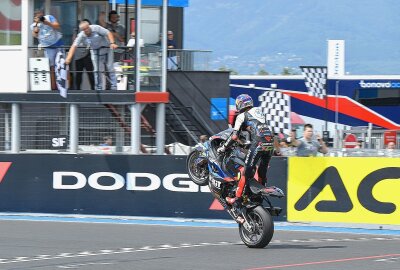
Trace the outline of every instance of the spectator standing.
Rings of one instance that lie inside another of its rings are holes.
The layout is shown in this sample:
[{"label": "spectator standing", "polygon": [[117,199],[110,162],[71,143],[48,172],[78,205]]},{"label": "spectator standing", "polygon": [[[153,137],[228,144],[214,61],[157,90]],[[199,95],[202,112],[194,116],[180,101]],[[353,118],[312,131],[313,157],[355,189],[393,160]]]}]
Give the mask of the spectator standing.
[{"label": "spectator standing", "polygon": [[198,146],[204,147],[203,143],[204,144],[208,139],[208,136],[206,135],[200,135],[199,137],[199,141],[195,146],[194,148],[200,147]]},{"label": "spectator standing", "polygon": [[167,40],[168,58],[168,69],[172,70],[176,70],[178,69],[178,65],[176,51],[170,51],[177,48],[176,44],[174,40],[174,35],[173,31],[169,30],[167,33]]},{"label": "spectator standing", "polygon": [[[119,47],[124,46],[125,46],[125,28],[123,25],[119,24],[120,17],[117,11],[113,10],[109,12],[108,18],[108,22],[106,26],[106,27],[112,34],[116,43]],[[117,61],[121,60],[121,56],[122,58],[124,51],[120,50],[116,52],[114,56]]]},{"label": "spectator standing", "polygon": [[60,31],[60,24],[54,16],[50,15],[44,15],[44,12],[41,10],[36,10],[34,14],[34,23],[29,27],[31,28],[33,37],[38,39],[39,43],[39,46],[44,48],[45,55],[49,60],[50,67],[51,87],[53,91],[57,89],[56,85],[55,70],[55,60],[57,52],[60,51],[64,52],[63,46],[62,35]]},{"label": "spectator standing", "polygon": [[316,156],[319,152],[323,154],[325,154],[329,151],[325,143],[318,134],[313,138],[314,133],[313,126],[310,124],[305,124],[304,127],[303,137],[299,139],[296,139],[293,134],[291,134],[292,138],[291,139],[293,145],[297,147],[297,156],[301,156],[305,157],[310,156]]},{"label": "spectator standing", "polygon": [[167,33],[167,48],[170,49],[176,49],[176,44],[174,40],[174,35],[173,31],[169,30]]},{"label": "spectator standing", "polygon": [[389,157],[394,157],[399,156],[399,153],[396,153],[396,143],[392,141],[393,142],[389,142],[386,147],[385,151],[385,155]]},{"label": "spectator standing", "polygon": [[[132,32],[129,40],[126,46],[129,47],[135,47],[135,32]],[[140,47],[144,47],[144,40],[142,39],[140,39],[139,44]]]},{"label": "spectator standing", "polygon": [[[88,77],[91,89],[92,90],[96,89],[95,88],[94,78],[93,69],[94,71],[93,65],[90,54],[90,50],[89,45],[86,40],[83,40],[78,46],[76,49],[75,58],[74,56],[75,62],[75,89],[77,90],[81,90],[82,79],[83,75],[83,70],[86,70]],[[86,19],[85,19],[81,21],[87,21],[90,25],[90,21]]]},{"label": "spectator standing", "polygon": [[160,32],[159,36],[159,40],[153,45],[161,47],[162,41],[162,35]]},{"label": "spectator standing", "polygon": [[98,21],[97,19],[96,24],[101,26],[105,28],[107,28],[106,16],[106,12],[102,11],[101,11],[98,16]]},{"label": "spectator standing", "polygon": [[396,145],[395,142],[389,142],[387,145],[386,149],[390,150],[391,148],[392,150],[396,149]]},{"label": "spectator standing", "polygon": [[208,140],[208,136],[206,135],[201,135],[199,138],[199,142],[203,144],[204,143]]},{"label": "spectator standing", "polygon": [[113,50],[119,47],[115,42],[114,37],[110,31],[98,25],[91,25],[86,21],[82,21],[79,26],[81,31],[76,38],[73,43],[69,51],[68,55],[66,59],[66,64],[69,64],[75,52],[77,47],[82,41],[86,41],[89,46],[91,50],[91,57],[94,69],[95,86],[97,91],[103,90],[103,86],[102,76],[106,67],[109,72],[111,84],[111,90],[117,90],[117,84],[115,72],[113,66]]},{"label": "spectator standing", "polygon": [[363,141],[362,140],[358,140],[355,147],[353,148],[358,149],[362,149],[363,148],[362,145]]}]

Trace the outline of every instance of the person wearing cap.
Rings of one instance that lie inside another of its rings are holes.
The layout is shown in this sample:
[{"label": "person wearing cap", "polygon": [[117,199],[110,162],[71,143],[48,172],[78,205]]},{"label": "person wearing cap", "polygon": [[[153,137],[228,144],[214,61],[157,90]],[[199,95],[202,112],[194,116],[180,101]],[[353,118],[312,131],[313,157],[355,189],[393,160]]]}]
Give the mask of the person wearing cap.
[{"label": "person wearing cap", "polygon": [[176,44],[174,40],[174,35],[173,31],[169,30],[167,33],[167,48],[170,49],[176,49]]},{"label": "person wearing cap", "polygon": [[174,35],[173,31],[169,30],[167,33],[167,40],[168,58],[168,69],[173,70],[179,69],[178,68],[178,60],[176,55],[176,51],[174,51],[176,48],[177,47],[175,42],[174,39]]}]

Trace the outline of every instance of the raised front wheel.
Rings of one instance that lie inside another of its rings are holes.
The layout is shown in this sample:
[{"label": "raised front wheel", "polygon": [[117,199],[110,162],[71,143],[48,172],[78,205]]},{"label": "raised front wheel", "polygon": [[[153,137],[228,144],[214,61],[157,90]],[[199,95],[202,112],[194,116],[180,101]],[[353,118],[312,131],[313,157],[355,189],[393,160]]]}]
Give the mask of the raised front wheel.
[{"label": "raised front wheel", "polygon": [[187,166],[188,174],[192,181],[196,184],[202,186],[204,186],[208,184],[209,172],[208,167],[208,163],[206,158],[201,156],[201,152],[197,151],[192,151],[189,155],[187,159]]}]

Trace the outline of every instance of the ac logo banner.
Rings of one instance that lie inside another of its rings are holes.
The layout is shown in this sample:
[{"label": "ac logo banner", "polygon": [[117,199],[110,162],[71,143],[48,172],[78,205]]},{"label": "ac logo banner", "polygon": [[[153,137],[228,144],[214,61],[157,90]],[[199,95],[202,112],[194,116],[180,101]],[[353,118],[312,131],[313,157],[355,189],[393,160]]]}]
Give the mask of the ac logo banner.
[{"label": "ac logo banner", "polygon": [[359,157],[339,158],[317,157],[290,157],[288,163],[288,221],[340,222],[382,224],[400,224],[400,158],[375,158]]}]

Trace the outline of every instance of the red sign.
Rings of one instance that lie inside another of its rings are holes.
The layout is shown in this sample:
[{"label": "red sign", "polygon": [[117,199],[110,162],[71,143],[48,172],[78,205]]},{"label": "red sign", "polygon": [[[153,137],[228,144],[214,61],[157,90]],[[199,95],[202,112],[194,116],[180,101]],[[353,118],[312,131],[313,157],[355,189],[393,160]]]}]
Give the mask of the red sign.
[{"label": "red sign", "polygon": [[0,162],[0,184],[3,179],[6,173],[10,167],[12,163],[13,162]]},{"label": "red sign", "polygon": [[344,147],[347,148],[354,148],[356,146],[357,142],[357,137],[353,134],[350,133],[345,136],[344,143]]},{"label": "red sign", "polygon": [[386,145],[390,142],[392,142],[396,143],[397,137],[397,132],[395,131],[385,131],[384,134],[384,145]]}]

